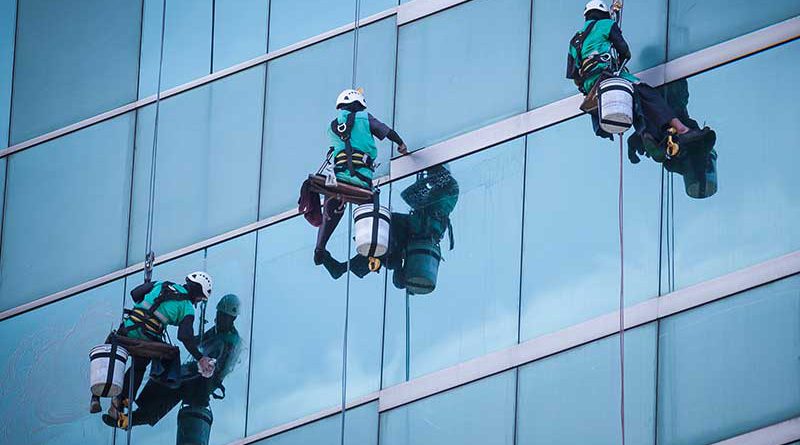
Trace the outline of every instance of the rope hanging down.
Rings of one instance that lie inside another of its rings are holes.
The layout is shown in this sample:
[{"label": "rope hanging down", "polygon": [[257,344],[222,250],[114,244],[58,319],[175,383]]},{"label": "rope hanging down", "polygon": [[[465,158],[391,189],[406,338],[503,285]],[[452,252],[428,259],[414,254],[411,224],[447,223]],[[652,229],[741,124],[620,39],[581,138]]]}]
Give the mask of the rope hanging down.
[{"label": "rope hanging down", "polygon": [[[349,319],[349,294],[351,278],[351,263],[348,258],[346,273],[346,286],[344,316],[344,326],[342,350],[342,368],[341,391],[341,408],[340,444],[344,445],[345,441],[346,410],[347,394],[347,363],[348,341]],[[353,49],[352,66],[351,88],[356,90],[357,71],[360,9],[360,0],[355,0]],[[349,214],[348,235],[348,244],[352,239],[353,213],[352,204],[348,204]]]},{"label": "rope hanging down", "polygon": [[162,9],[161,33],[156,95],[153,139],[151,155],[151,166],[150,173],[148,207],[146,231],[145,252],[145,281],[149,282],[152,277],[152,272],[155,256],[152,249],[153,239],[155,192],[157,164],[158,139],[160,106],[164,48],[166,8],[166,0],[162,0]]},{"label": "rope hanging down", "polygon": [[[620,381],[620,420],[621,444],[625,445],[626,440],[625,429],[625,399],[624,352],[625,322],[624,311],[625,307],[624,286],[624,214],[623,173],[623,146],[622,133],[618,134],[619,142],[619,178],[618,201],[618,217],[620,260],[619,304],[619,341]],[[622,0],[614,0],[611,9],[613,15],[612,18],[616,21],[617,25],[621,30],[623,2]],[[618,69],[621,71],[624,67],[624,62]],[[618,60],[618,56],[615,51],[615,60]]]}]

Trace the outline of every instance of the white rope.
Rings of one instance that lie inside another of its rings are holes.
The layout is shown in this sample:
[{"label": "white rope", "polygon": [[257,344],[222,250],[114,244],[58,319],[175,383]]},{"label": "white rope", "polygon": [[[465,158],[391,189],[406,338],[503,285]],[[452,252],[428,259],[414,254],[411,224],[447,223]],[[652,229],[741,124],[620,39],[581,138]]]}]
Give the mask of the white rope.
[{"label": "white rope", "polygon": [[623,173],[623,145],[622,134],[619,134],[619,174],[618,207],[619,241],[620,251],[620,275],[619,298],[619,329],[620,351],[620,408],[621,430],[622,445],[625,445],[625,407],[624,346],[625,327],[624,314],[625,305],[624,290],[624,214]]}]

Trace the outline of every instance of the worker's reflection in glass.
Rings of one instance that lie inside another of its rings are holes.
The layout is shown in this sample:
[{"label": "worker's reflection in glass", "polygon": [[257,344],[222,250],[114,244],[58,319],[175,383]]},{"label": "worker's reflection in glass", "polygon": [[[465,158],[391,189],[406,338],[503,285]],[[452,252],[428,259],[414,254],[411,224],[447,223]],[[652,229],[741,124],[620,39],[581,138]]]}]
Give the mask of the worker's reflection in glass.
[{"label": "worker's reflection in glass", "polygon": [[135,402],[138,408],[133,412],[134,425],[154,425],[175,407],[180,402],[181,406],[178,416],[178,444],[207,444],[213,418],[210,406],[210,398],[221,399],[225,396],[224,378],[231,373],[238,362],[242,347],[242,341],[234,324],[240,310],[240,300],[236,295],[227,294],[216,305],[215,325],[198,338],[199,347],[203,354],[216,360],[216,365],[213,375],[207,378],[201,375],[196,360],[190,360],[181,366],[179,379],[175,382],[169,382],[151,377]]},{"label": "worker's reflection in glass", "polygon": [[[449,250],[454,249],[454,238],[450,216],[456,205],[459,195],[459,186],[446,165],[438,165],[427,169],[417,174],[415,182],[401,192],[401,197],[411,209],[409,213],[392,213],[388,252],[379,259],[386,268],[393,271],[392,282],[397,289],[407,289],[410,294],[427,294],[435,290],[439,264],[442,258],[441,243],[447,233],[449,237]],[[361,279],[370,273],[369,258],[357,255],[350,259],[350,271]],[[347,263],[340,262],[331,257],[323,264],[333,278],[337,279],[347,272]]]},{"label": "worker's reflection in glass", "polygon": [[699,123],[689,116],[688,105],[689,99],[688,80],[682,79],[659,88],[665,96],[666,101],[676,114],[687,126],[700,132],[702,136],[690,142],[681,143],[674,151],[678,153],[669,157],[671,140],[659,129],[653,127],[640,115],[635,116],[636,130],[628,139],[628,157],[633,164],[640,162],[639,155],[644,155],[664,165],[666,170],[683,176],[686,193],[693,198],[702,199],[714,195],[717,190],[717,177],[716,166],[717,154],[715,150],[716,132],[708,127],[701,127]]}]

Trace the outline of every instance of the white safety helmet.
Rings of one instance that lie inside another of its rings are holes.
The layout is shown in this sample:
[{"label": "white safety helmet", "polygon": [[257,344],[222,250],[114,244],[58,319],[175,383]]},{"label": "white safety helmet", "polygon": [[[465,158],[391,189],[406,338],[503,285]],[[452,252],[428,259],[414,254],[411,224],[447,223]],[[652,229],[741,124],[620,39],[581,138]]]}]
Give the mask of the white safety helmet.
[{"label": "white safety helmet", "polygon": [[609,10],[605,3],[601,0],[590,0],[586,5],[583,14],[586,15],[589,11],[596,10],[604,12],[609,13]]},{"label": "white safety helmet", "polygon": [[190,273],[186,278],[186,281],[196,283],[200,285],[202,289],[204,296],[204,300],[208,300],[212,291],[212,279],[210,275],[202,271]]},{"label": "white safety helmet", "polygon": [[365,107],[367,106],[363,93],[361,89],[346,89],[339,94],[336,103],[336,107],[338,108],[342,105],[358,102]]}]

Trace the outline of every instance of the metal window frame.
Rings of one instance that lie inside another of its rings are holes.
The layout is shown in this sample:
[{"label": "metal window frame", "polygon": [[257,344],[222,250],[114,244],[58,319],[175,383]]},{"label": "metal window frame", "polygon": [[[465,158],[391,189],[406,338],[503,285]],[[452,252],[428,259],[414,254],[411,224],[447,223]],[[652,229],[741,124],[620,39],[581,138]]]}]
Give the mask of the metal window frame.
[{"label": "metal window frame", "polygon": [[716,445],[784,445],[795,441],[800,440],[800,417],[791,419],[730,438],[716,443]]},{"label": "metal window frame", "polygon": [[[578,107],[582,99],[580,95],[574,95],[517,115],[416,151],[412,154],[392,159],[390,165],[390,175],[376,180],[376,185],[382,185],[407,177],[432,166],[460,158],[559,123],[582,114]],[[638,73],[641,78],[655,86],[706,71],[790,41],[800,38],[800,16],[798,16],[696,52]],[[143,270],[141,263],[105,275],[58,292],[1,312],[0,321],[66,298]],[[227,232],[158,257],[156,264],[160,264],[272,225],[298,215],[296,209],[287,211]],[[384,17],[385,11],[370,17],[374,22]],[[292,52],[291,46],[278,51]],[[305,41],[294,45],[298,50]],[[342,29],[352,25],[344,25]]]}]

